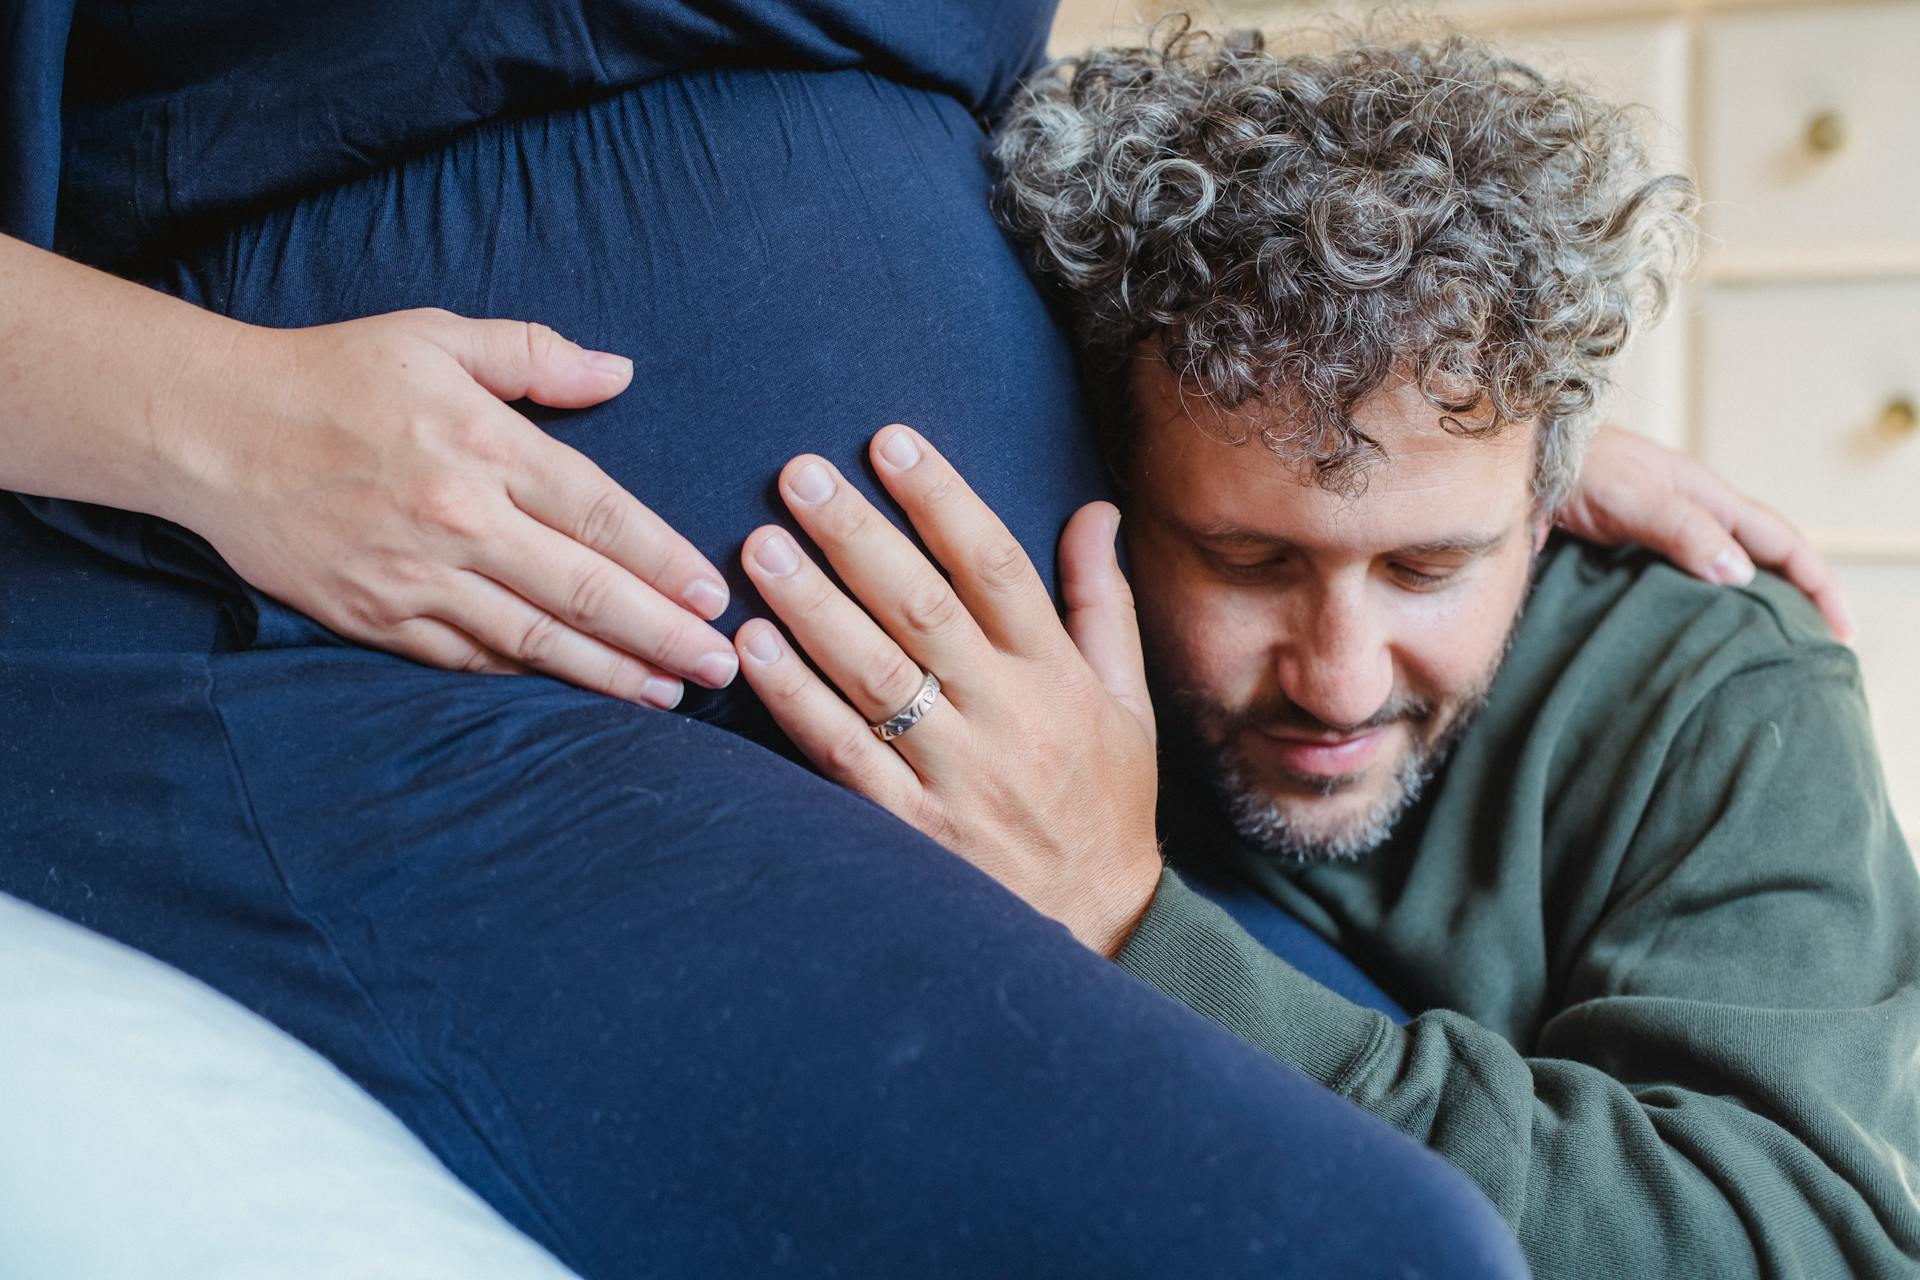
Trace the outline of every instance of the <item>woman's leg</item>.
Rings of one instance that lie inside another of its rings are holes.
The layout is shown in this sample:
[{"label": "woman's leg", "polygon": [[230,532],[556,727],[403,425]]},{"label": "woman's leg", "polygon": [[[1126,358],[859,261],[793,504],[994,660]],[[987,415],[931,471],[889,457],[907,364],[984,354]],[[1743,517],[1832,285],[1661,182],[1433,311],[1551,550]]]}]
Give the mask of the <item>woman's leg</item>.
[{"label": "woman's leg", "polygon": [[458,1175],[584,1275],[1006,1275],[1519,1274],[1518,1255],[1503,1224],[1465,1179],[1418,1145],[1116,970],[971,869],[876,808],[722,730],[532,679],[464,678],[353,650],[289,650],[204,657],[18,650],[0,670],[15,763],[5,772],[1,887],[165,958],[248,1003],[328,1055],[414,1128]]}]

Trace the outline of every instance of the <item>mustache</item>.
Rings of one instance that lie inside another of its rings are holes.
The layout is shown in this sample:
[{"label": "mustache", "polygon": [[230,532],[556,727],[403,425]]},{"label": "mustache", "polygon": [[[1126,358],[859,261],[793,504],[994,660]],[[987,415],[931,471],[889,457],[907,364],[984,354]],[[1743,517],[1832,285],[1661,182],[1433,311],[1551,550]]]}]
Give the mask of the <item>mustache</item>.
[{"label": "mustache", "polygon": [[1434,709],[1430,701],[1410,697],[1391,700],[1361,723],[1344,725],[1329,724],[1283,696],[1255,704],[1223,716],[1220,727],[1230,734],[1245,729],[1289,732],[1307,736],[1341,738],[1358,736],[1395,723],[1425,721],[1431,717]]}]

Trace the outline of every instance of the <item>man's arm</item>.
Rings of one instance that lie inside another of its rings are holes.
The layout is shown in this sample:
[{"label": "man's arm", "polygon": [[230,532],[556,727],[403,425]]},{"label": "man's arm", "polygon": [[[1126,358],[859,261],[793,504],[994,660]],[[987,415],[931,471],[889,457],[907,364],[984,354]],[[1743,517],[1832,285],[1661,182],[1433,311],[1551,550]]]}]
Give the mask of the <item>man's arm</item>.
[{"label": "man's arm", "polygon": [[1430,1145],[1474,1177],[1515,1228],[1536,1271],[1558,1275],[1894,1275],[1920,1268],[1920,877],[1888,811],[1850,657],[1831,649],[1745,671],[1709,695],[1673,748],[1603,917],[1555,985],[1561,1001],[1532,1044],[1519,1048],[1456,1011],[1430,1010],[1404,1027],[1326,990],[1262,948],[1225,914],[1168,874],[1118,962],[1146,980]]}]

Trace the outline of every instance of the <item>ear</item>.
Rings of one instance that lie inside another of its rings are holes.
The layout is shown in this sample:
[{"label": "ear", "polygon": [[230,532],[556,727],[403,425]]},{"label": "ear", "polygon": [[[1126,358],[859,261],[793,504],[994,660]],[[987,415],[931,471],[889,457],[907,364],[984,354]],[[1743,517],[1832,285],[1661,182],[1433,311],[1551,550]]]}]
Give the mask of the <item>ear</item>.
[{"label": "ear", "polygon": [[1542,511],[1535,514],[1532,523],[1533,550],[1536,555],[1541,551],[1554,525],[1554,517],[1549,513]]}]

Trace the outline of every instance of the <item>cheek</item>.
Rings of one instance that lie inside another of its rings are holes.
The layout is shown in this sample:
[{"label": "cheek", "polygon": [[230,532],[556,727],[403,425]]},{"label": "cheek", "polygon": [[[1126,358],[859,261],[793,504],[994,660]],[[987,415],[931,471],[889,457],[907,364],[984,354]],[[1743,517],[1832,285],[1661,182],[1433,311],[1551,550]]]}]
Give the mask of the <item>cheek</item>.
[{"label": "cheek", "polygon": [[1245,594],[1222,590],[1219,584],[1198,574],[1174,572],[1161,575],[1134,575],[1142,634],[1159,675],[1177,687],[1197,691],[1216,704],[1239,705],[1255,695],[1273,642],[1271,611],[1253,608]]},{"label": "cheek", "polygon": [[1409,598],[1397,621],[1395,650],[1401,683],[1411,692],[1432,700],[1450,700],[1477,688],[1502,655],[1504,645],[1524,595],[1530,561],[1524,561],[1516,567],[1508,566],[1463,590]]},{"label": "cheek", "polygon": [[1250,624],[1245,611],[1179,557],[1165,555],[1149,541],[1144,545],[1129,545],[1133,591],[1140,618],[1140,633],[1159,676],[1184,689],[1199,689],[1211,695],[1236,682],[1233,672],[1245,662],[1238,654],[1254,653]]}]

